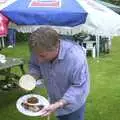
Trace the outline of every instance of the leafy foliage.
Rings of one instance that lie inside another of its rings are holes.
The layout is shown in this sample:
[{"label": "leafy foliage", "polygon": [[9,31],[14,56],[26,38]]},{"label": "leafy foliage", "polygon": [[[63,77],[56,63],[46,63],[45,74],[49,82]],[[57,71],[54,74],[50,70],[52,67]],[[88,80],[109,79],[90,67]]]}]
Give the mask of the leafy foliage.
[{"label": "leafy foliage", "polygon": [[120,0],[105,0],[103,1],[108,2],[116,5],[120,5]]}]

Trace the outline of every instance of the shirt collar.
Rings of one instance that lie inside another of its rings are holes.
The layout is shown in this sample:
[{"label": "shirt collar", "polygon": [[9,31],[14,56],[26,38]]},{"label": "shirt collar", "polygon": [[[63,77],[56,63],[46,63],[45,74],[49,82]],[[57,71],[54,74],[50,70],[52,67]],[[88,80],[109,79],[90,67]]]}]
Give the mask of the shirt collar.
[{"label": "shirt collar", "polygon": [[64,47],[64,43],[63,40],[60,40],[60,48],[59,49],[58,60],[63,60],[65,55],[66,51]]}]

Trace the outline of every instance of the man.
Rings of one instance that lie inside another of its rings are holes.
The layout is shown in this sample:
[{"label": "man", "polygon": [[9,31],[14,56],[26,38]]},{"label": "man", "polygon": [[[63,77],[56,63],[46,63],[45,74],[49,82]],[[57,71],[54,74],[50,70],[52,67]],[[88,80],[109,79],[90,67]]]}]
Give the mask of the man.
[{"label": "man", "polygon": [[47,108],[43,108],[41,112],[42,112],[42,116],[47,116],[54,112],[56,112],[56,117],[57,115],[58,120],[82,120],[84,119],[84,115],[86,99],[88,95],[89,91],[89,80],[88,67],[87,63],[86,58],[82,49],[79,45],[71,41],[65,40],[60,40],[58,35],[56,31],[51,28],[46,27],[44,28],[42,27],[31,33],[29,41],[30,48],[31,52],[30,67],[29,75],[30,74],[35,77],[41,77],[45,80],[45,84],[50,98],[50,103],[51,103]]}]

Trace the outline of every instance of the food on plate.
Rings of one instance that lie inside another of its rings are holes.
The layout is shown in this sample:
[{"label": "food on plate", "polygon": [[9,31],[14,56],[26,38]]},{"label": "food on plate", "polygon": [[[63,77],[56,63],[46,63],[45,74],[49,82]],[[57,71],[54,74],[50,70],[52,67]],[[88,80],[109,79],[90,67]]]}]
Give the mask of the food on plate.
[{"label": "food on plate", "polygon": [[27,99],[27,102],[31,104],[35,104],[39,102],[38,98],[35,97],[31,97]]},{"label": "food on plate", "polygon": [[41,110],[43,110],[41,109],[45,106],[43,105],[38,104],[39,102],[38,98],[34,97],[29,97],[31,98],[28,98],[26,102],[22,102],[21,105],[27,110],[29,110],[33,112],[39,112]]},{"label": "food on plate", "polygon": [[40,112],[38,111],[43,110],[41,109],[45,106],[41,105],[31,105],[27,103],[23,102],[20,104],[27,110],[29,110],[33,112]]}]

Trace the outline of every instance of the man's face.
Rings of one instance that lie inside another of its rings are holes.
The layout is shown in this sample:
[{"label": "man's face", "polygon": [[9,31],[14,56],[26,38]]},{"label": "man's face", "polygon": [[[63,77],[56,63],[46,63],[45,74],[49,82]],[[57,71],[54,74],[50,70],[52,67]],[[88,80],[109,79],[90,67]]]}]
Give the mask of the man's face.
[{"label": "man's face", "polygon": [[35,53],[38,59],[37,58],[38,62],[39,63],[45,62],[52,61],[56,58],[58,54],[58,50],[56,49],[57,50],[49,51],[43,51],[45,52],[36,51]]}]

